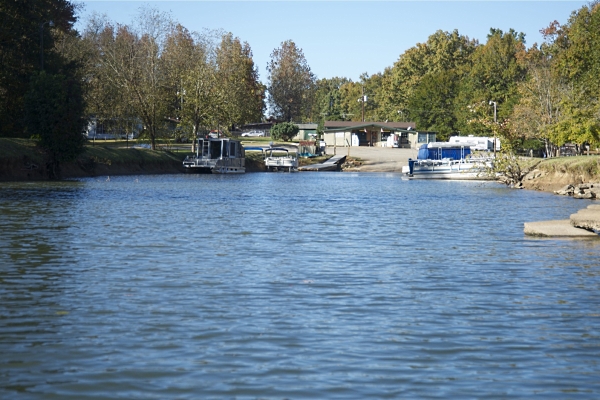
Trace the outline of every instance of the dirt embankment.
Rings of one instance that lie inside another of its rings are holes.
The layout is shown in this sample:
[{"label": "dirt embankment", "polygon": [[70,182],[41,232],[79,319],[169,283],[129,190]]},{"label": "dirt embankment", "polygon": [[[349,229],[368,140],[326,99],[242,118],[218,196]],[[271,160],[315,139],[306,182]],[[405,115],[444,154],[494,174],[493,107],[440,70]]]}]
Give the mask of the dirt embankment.
[{"label": "dirt embankment", "polygon": [[0,158],[0,181],[18,181],[43,180],[47,179],[47,172],[44,165],[42,165],[43,160],[33,160],[28,157],[23,157],[19,158]]},{"label": "dirt embankment", "polygon": [[549,192],[554,192],[563,188],[567,185],[571,185],[575,186],[586,183],[600,183],[600,157],[596,156],[580,156],[576,157],[566,157],[544,160],[538,164],[523,178],[522,183],[523,188],[533,190]]},{"label": "dirt embankment", "polygon": [[536,171],[527,175],[522,182],[524,189],[552,192],[556,191],[568,185],[577,185],[583,183],[600,183],[600,177],[569,172],[546,172]]}]

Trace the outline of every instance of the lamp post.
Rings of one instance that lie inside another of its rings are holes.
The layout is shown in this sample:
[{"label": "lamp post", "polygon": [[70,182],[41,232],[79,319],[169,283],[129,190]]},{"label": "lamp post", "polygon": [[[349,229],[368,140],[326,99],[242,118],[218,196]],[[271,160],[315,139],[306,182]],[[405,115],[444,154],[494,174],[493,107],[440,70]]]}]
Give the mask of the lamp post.
[{"label": "lamp post", "polygon": [[[489,105],[493,105],[494,109],[494,124],[498,123],[497,122],[497,103],[494,101],[489,101]],[[496,125],[494,128],[494,140],[493,145],[494,155],[494,159],[496,156]]]},{"label": "lamp post", "polygon": [[41,70],[44,70],[44,63],[43,38],[43,29],[44,25],[48,24],[50,27],[54,27],[54,23],[52,20],[44,22],[40,25],[40,64]]}]

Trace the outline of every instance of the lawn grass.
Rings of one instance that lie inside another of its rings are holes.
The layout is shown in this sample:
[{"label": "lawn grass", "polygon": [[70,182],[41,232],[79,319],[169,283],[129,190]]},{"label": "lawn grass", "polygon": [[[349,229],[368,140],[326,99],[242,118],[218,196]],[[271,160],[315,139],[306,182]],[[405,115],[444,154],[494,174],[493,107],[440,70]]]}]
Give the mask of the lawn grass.
[{"label": "lawn grass", "polygon": [[0,157],[5,158],[21,158],[25,156],[32,158],[31,159],[44,157],[40,150],[37,146],[35,141],[29,139],[13,138],[0,138]]},{"label": "lawn grass", "polygon": [[600,156],[593,155],[595,156],[581,156],[561,157],[544,159],[537,167],[538,169],[550,172],[570,173],[577,174],[585,174],[593,176],[600,176]]},{"label": "lawn grass", "polygon": [[184,157],[179,157],[176,153],[168,151],[153,151],[149,149],[132,147],[128,148],[119,148],[107,146],[86,146],[86,151],[78,158],[90,158],[99,163],[118,163],[141,162],[182,161]]},{"label": "lawn grass", "polygon": [[[183,161],[184,155],[191,152],[188,150],[178,149],[175,151],[152,151],[148,149],[133,147],[133,141],[129,142],[130,146],[125,148],[125,141],[96,141],[95,144],[89,141],[85,147],[85,152],[77,158],[81,160],[87,160],[92,159],[96,162],[107,164],[146,161],[150,162],[157,161]],[[34,140],[15,138],[0,138],[0,159],[20,159],[27,158],[41,163],[44,159],[43,151],[39,148]]]}]

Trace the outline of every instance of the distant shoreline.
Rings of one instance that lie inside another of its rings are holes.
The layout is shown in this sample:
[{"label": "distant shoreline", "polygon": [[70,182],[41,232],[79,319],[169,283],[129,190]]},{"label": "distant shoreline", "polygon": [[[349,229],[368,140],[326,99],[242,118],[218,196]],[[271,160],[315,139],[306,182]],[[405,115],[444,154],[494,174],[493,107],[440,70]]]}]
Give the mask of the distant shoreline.
[{"label": "distant shoreline", "polygon": [[[61,164],[62,179],[68,179],[112,175],[165,174],[185,173],[182,163],[182,154],[165,151],[153,151],[141,148],[121,148],[96,145],[87,147],[85,152],[76,161]],[[544,159],[522,180],[522,188],[547,192],[554,192],[569,184],[574,185],[585,183],[600,183],[600,156],[589,156],[567,157]],[[17,181],[49,181],[46,173],[44,157],[32,140],[0,138],[0,182]],[[360,161],[347,170],[357,172],[383,172],[400,173],[403,166],[408,164],[408,158],[416,158],[417,150],[407,149],[372,147],[327,147],[327,155],[341,154]],[[247,172],[259,172],[263,170],[257,160],[247,157],[246,164]],[[540,161],[538,158],[531,161]]]}]

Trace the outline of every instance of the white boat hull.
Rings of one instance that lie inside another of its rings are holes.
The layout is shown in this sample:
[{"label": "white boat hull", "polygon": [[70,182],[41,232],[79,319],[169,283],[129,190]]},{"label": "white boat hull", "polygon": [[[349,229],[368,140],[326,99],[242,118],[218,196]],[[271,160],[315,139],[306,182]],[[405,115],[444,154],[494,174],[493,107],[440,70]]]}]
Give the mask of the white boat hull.
[{"label": "white boat hull", "polygon": [[184,167],[189,170],[187,171],[201,173],[217,173],[222,174],[245,173],[245,166],[241,159],[224,159],[220,160],[195,158],[184,161]]},{"label": "white boat hull", "polygon": [[[265,167],[267,171],[285,171],[292,172],[298,170],[298,160],[297,156],[291,155],[288,149],[284,148],[271,147],[263,150],[266,155],[264,159]],[[277,155],[277,153],[284,153],[284,155]]]},{"label": "white boat hull", "polygon": [[494,180],[493,175],[490,174],[492,163],[489,161],[462,161],[442,160],[438,161],[430,160],[423,160],[419,161],[414,161],[411,174],[410,166],[403,166],[402,173],[410,179],[442,179],[465,180]]}]

